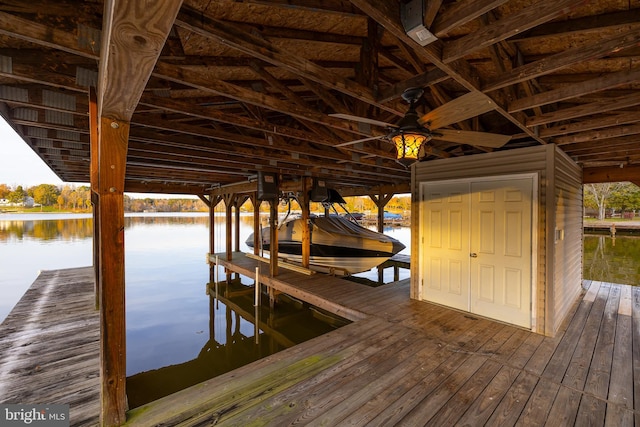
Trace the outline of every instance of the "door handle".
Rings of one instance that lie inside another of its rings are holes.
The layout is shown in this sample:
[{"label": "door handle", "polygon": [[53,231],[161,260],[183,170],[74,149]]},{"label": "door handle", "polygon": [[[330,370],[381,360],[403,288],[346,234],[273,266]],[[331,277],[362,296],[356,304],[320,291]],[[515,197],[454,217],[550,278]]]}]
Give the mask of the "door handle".
[{"label": "door handle", "polygon": [[477,253],[472,253],[471,252],[470,257],[475,258],[477,258],[478,254],[477,256]]}]

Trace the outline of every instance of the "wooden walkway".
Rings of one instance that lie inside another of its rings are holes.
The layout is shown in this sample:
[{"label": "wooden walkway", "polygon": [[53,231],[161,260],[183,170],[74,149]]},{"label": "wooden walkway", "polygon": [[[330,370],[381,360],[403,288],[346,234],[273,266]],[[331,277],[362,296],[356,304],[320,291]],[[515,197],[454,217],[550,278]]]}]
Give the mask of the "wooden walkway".
[{"label": "wooden walkway", "polygon": [[[294,287],[300,299],[330,302],[343,312],[360,319],[342,328],[129,412],[128,426],[180,425],[280,426],[291,425],[469,425],[634,426],[640,426],[640,387],[633,384],[640,384],[640,288],[596,282],[584,284],[588,289],[577,303],[558,335],[554,338],[544,337],[524,330],[427,303],[408,300],[409,286],[407,281],[376,288],[316,275],[308,276],[282,269],[271,285],[283,288]],[[258,261],[234,254],[234,260],[227,265],[235,271],[253,272]]]},{"label": "wooden walkway", "polygon": [[0,326],[0,403],[21,404],[68,404],[70,408],[70,420],[72,426],[98,425],[100,405],[99,360],[99,312],[95,310],[93,268],[77,268],[73,269],[43,271]]},{"label": "wooden walkway", "polygon": [[[350,316],[355,322],[334,331],[128,412],[128,425],[144,426],[203,425],[259,426],[310,425],[463,425],[640,426],[640,303],[640,288],[596,282],[584,282],[587,289],[558,335],[552,338],[428,303],[409,300],[407,281],[375,288],[321,275],[308,276],[283,269],[272,284],[294,290],[298,298],[320,302]],[[97,425],[99,410],[98,356],[98,315],[93,309],[93,287],[90,268],[44,272],[0,327],[0,403],[69,403],[72,425]],[[234,255],[233,266],[255,272],[258,261]]]}]

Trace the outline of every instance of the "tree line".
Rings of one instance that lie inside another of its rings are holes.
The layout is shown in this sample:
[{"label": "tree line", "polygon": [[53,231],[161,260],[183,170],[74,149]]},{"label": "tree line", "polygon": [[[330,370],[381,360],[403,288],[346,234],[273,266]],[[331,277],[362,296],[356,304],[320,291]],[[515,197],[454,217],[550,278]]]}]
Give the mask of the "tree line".
[{"label": "tree line", "polygon": [[41,184],[34,186],[25,188],[20,185],[13,188],[5,184],[0,184],[0,199],[5,199],[10,203],[16,205],[28,205],[31,203],[26,203],[30,197],[33,202],[33,206],[48,207],[53,207],[59,210],[82,211],[91,211],[90,187],[84,186],[75,187],[70,185],[58,186],[50,184]]},{"label": "tree line", "polygon": [[[91,210],[91,192],[88,186],[75,186],[67,184],[60,186],[49,184],[41,184],[26,188],[20,185],[13,187],[6,184],[0,184],[0,199],[4,199],[13,204],[23,204],[30,196],[36,206],[53,208],[64,211],[87,212]],[[598,219],[603,219],[607,216],[634,216],[636,211],[640,210],[640,187],[628,182],[589,184],[584,185],[584,201],[585,215],[590,209]],[[125,212],[204,212],[209,210],[201,200],[190,198],[178,199],[132,198],[125,194],[124,199]],[[348,211],[354,212],[375,211],[377,205],[368,197],[346,197]],[[410,195],[399,195],[393,197],[384,209],[397,212],[401,211],[406,212],[410,210]],[[242,209],[251,210],[250,203],[244,205]]]},{"label": "tree line", "polygon": [[[20,185],[13,187],[6,184],[0,184],[0,198],[15,206],[29,207],[30,203],[25,203],[31,198],[34,206],[41,209],[45,207],[61,211],[84,212],[90,212],[92,208],[90,186],[75,186],[67,184],[60,186],[49,184],[41,184],[26,188]],[[151,198],[139,199],[124,195],[124,202],[125,212],[181,212],[208,211],[206,206],[200,199],[155,199]]]}]

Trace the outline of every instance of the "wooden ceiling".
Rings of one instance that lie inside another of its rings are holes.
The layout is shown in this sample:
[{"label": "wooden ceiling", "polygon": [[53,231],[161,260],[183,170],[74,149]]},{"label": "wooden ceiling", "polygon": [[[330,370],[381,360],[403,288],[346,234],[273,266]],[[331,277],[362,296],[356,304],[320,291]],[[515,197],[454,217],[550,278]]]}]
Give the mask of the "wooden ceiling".
[{"label": "wooden ceiling", "polygon": [[[326,179],[336,188],[350,188],[352,194],[367,194],[381,188],[408,192],[411,171],[395,161],[394,147],[385,139],[353,141],[387,134],[387,129],[332,117],[337,112],[395,124],[409,108],[400,96],[406,88],[421,87],[426,91],[417,108],[421,115],[472,92],[482,105],[467,105],[464,120],[448,124],[447,128],[511,135],[510,141],[499,150],[554,143],[585,168],[585,181],[640,179],[640,0],[486,0],[426,1],[424,23],[438,39],[424,48],[407,36],[400,20],[400,2],[393,0],[184,0],[150,77],[121,82],[127,93],[142,93],[131,118],[126,170],[125,191],[204,194],[213,188],[254,182],[259,171],[278,172],[285,182],[311,176]],[[104,2],[96,0],[10,0],[0,2],[0,113],[64,182],[89,182],[89,86],[99,86]],[[486,152],[492,149],[433,140],[427,146],[421,161]],[[143,50],[144,38],[134,34],[126,52],[117,52],[118,62],[135,64]],[[130,1],[108,1],[110,9],[135,14],[136,7],[121,7]],[[128,37],[126,30],[108,36],[115,39]]]}]

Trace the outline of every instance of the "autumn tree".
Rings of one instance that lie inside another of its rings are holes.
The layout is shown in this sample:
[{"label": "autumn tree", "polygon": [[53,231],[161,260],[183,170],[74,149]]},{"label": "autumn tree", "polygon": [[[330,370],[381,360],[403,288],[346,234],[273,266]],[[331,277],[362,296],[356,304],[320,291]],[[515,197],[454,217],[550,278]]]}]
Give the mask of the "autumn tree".
[{"label": "autumn tree", "polygon": [[11,189],[8,185],[4,184],[0,184],[0,199],[6,199],[11,191]]},{"label": "autumn tree", "polygon": [[6,198],[10,201],[9,202],[17,204],[20,203],[24,202],[24,200],[27,195],[22,186],[17,186],[17,188],[9,193]]},{"label": "autumn tree", "polygon": [[600,183],[596,184],[584,184],[584,206],[596,208],[598,211],[598,220],[604,220],[606,210],[610,198],[614,192],[618,191],[622,187],[624,183]]},{"label": "autumn tree", "polygon": [[626,211],[640,209],[640,187],[632,183],[625,182],[620,184],[619,188],[616,191],[612,193],[609,199],[609,206],[624,212]]},{"label": "autumn tree", "polygon": [[41,184],[28,190],[34,199],[34,202],[39,204],[43,206],[50,206],[56,203],[60,193],[59,189],[55,186],[51,184]]}]

